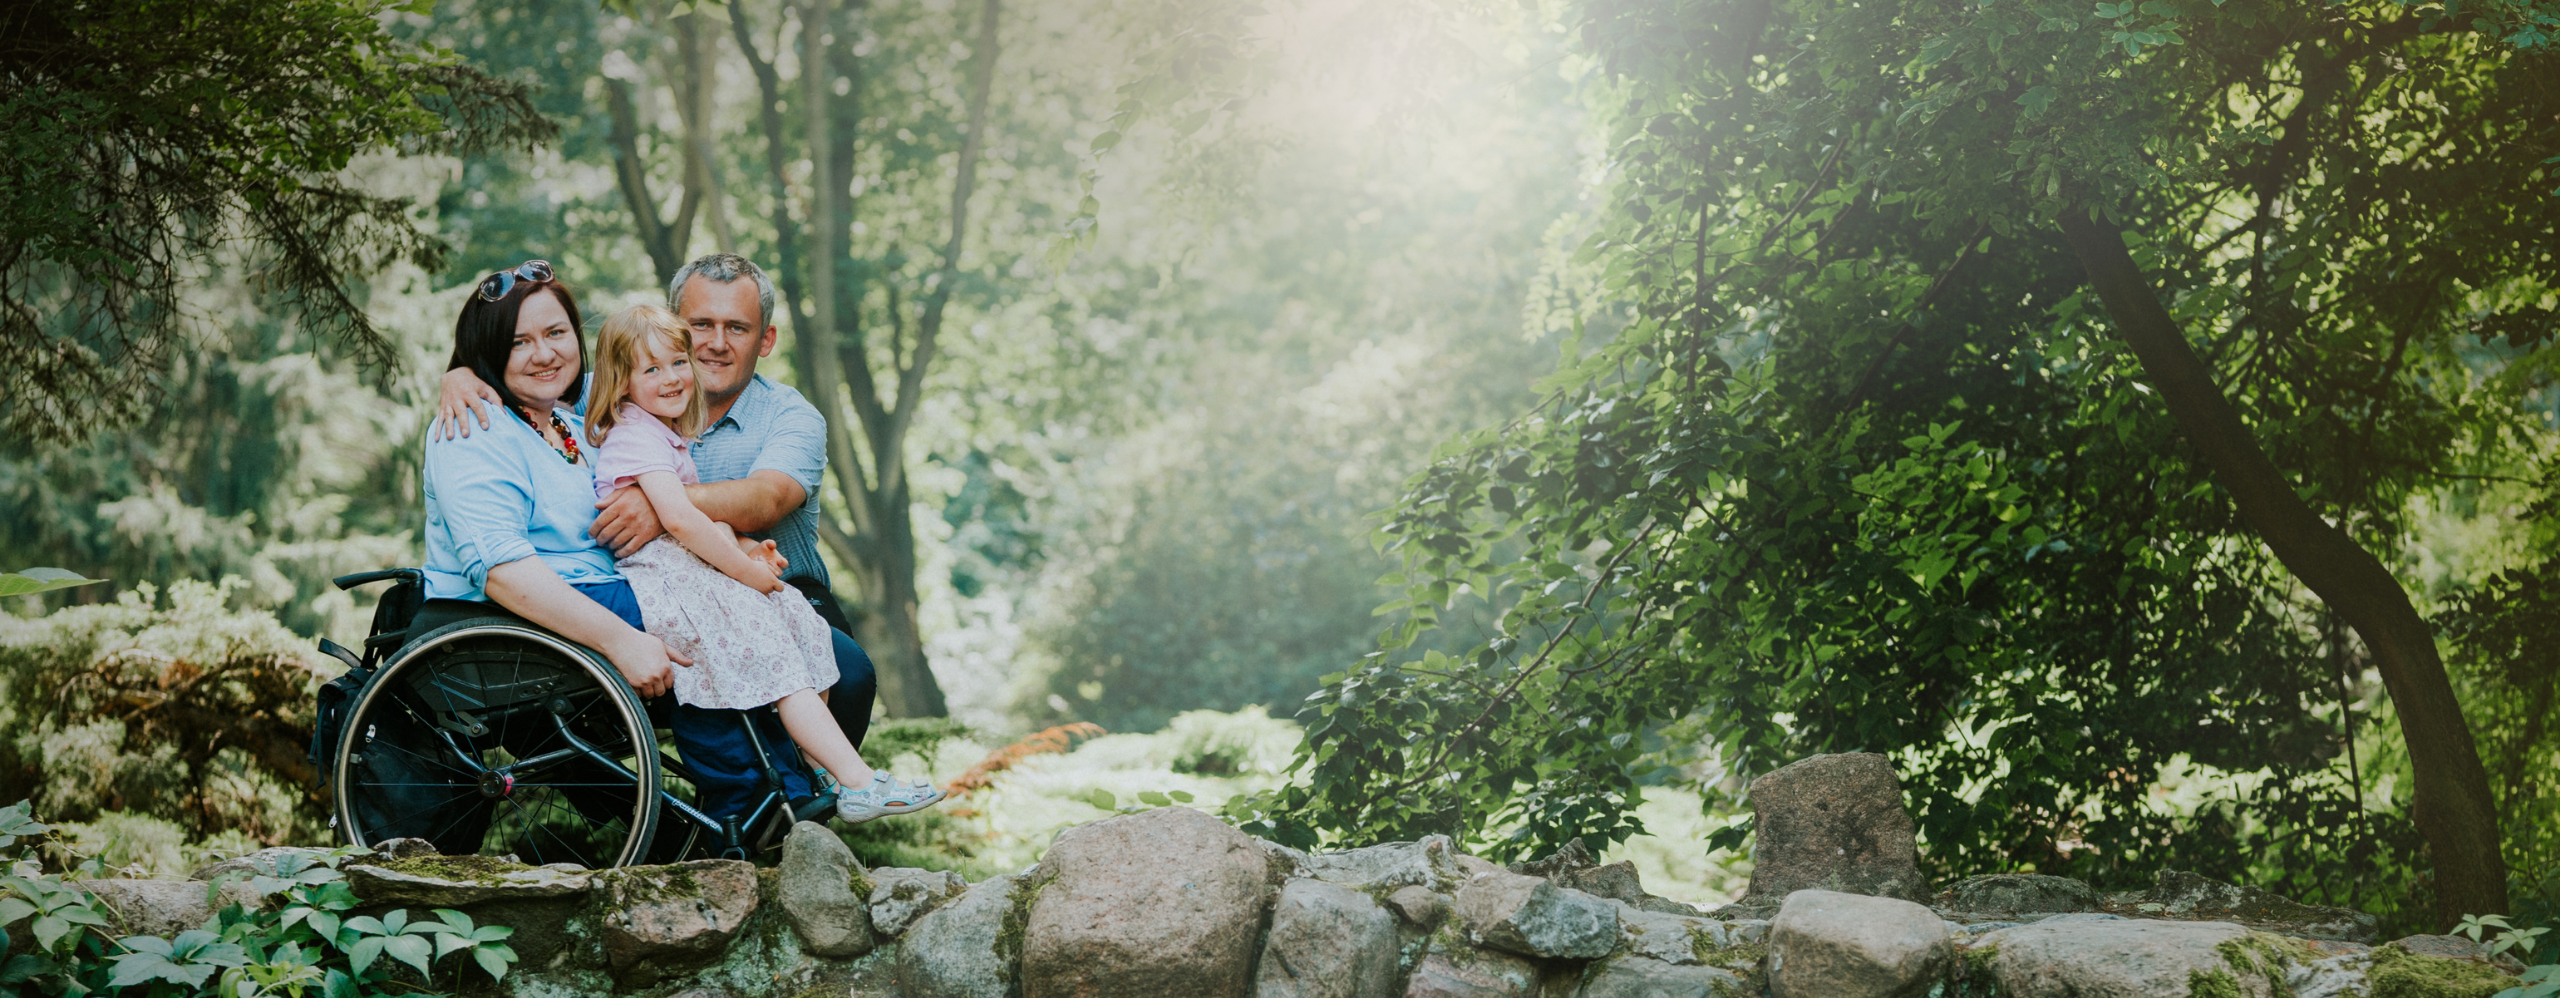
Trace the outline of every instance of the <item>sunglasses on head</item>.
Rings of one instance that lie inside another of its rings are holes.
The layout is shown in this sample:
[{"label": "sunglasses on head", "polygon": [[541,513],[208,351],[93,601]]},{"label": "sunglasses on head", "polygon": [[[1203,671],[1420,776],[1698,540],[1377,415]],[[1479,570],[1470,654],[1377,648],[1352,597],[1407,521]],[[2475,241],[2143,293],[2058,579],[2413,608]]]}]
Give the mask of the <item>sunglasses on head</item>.
[{"label": "sunglasses on head", "polygon": [[494,273],[478,285],[477,293],[481,300],[495,303],[505,298],[519,281],[530,283],[543,283],[552,281],[554,276],[550,263],[542,260],[530,260],[515,268]]}]

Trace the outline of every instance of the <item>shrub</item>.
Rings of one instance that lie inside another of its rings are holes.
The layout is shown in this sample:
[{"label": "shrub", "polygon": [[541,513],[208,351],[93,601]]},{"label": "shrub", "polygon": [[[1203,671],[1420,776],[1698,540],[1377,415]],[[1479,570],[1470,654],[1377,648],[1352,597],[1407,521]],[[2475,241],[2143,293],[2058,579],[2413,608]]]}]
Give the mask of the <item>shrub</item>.
[{"label": "shrub", "polygon": [[0,614],[0,799],[31,798],[44,813],[73,821],[93,821],[115,811],[174,822],[194,839],[233,829],[269,845],[323,838],[313,816],[324,813],[306,751],[311,736],[314,687],[338,671],[265,611],[232,611],[225,601],[238,582],[228,579],[218,585],[183,580],[162,593],[146,583],[111,604],[67,607],[33,620]]}]

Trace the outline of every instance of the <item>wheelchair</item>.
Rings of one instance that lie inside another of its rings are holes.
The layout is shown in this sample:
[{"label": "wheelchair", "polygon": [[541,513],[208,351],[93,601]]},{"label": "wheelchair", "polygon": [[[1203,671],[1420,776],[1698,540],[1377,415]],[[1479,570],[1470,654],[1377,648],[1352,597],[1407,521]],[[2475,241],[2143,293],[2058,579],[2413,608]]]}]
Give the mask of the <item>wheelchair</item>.
[{"label": "wheelchair", "polygon": [[311,756],[332,806],[330,823],[343,842],[365,849],[396,838],[428,839],[445,855],[509,856],[529,865],[567,862],[591,869],[709,857],[744,859],[776,849],[793,823],[832,812],[834,796],[821,791],[796,803],[786,796],[782,767],[808,773],[787,743],[771,707],[738,715],[760,765],[760,795],[744,814],[723,820],[703,813],[688,798],[699,779],[672,753],[662,732],[672,697],[643,701],[604,657],[489,603],[424,599],[424,572],[405,568],[354,574],[332,580],[340,590],[391,580],[359,652],[322,638],[319,649],[346,663],[351,671],[321,688]]}]

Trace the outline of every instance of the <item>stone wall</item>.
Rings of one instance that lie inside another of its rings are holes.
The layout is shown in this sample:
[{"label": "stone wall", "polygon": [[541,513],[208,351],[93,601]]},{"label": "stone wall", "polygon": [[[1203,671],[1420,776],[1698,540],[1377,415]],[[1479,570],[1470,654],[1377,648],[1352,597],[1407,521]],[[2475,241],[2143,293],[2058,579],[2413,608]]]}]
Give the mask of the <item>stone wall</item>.
[{"label": "stone wall", "polygon": [[[1920,882],[1907,844],[1881,840],[1834,855],[1889,868],[1825,871],[1806,849],[1776,872],[1869,893],[1790,883],[1710,913],[1647,894],[1629,864],[1598,865],[1579,849],[1508,869],[1463,853],[1445,837],[1312,856],[1251,837],[1195,810],[1169,808],[1109,818],[1063,832],[1037,867],[970,885],[948,872],[863,868],[830,830],[804,823],[789,836],[777,869],[724,860],[600,871],[434,855],[407,841],[347,868],[354,891],[369,907],[458,908],[480,923],[513,925],[521,964],[491,991],[524,996],[640,995],[663,998],[824,994],[916,998],[1611,998],[1769,995],[1775,998],[1922,998],[1926,996],[2250,998],[2465,994],[2508,980],[2462,937],[2417,937],[2374,946],[2372,918],[2166,871],[2151,890],[2105,896],[2076,880],[2028,875],[1977,877],[1931,892]],[[1804,792],[1759,799],[1761,828],[1792,827],[1796,836],[1908,837],[1909,818],[1852,799],[1881,794],[1871,758],[1819,757],[1781,771]],[[210,914],[202,883],[103,881],[91,889],[138,924],[190,927]],[[1854,779],[1819,789],[1830,766],[1852,769]],[[1763,855],[1803,842],[1763,843]]]}]

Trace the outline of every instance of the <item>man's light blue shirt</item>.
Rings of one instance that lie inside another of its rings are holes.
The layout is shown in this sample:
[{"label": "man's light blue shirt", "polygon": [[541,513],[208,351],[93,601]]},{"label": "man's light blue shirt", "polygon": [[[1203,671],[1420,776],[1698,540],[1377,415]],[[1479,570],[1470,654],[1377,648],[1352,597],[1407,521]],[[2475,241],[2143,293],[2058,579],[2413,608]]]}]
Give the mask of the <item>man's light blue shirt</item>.
[{"label": "man's light blue shirt", "polygon": [[[619,580],[610,551],[588,534],[596,515],[592,469],[587,463],[569,464],[534,428],[502,408],[484,431],[443,441],[431,431],[425,450],[423,486],[426,515],[427,596],[484,601],[489,570],[528,557],[541,557],[563,580],[576,585]],[[583,434],[583,420],[562,409],[572,434]]]},{"label": "man's light blue shirt", "polygon": [[804,489],[804,505],[788,513],[769,530],[746,536],[772,540],[790,564],[784,579],[808,578],[825,587],[830,580],[819,554],[817,517],[827,459],[825,418],[796,390],[759,374],[754,376],[725,415],[706,429],[690,449],[701,482],[740,480],[760,470],[775,470],[788,476]]}]

